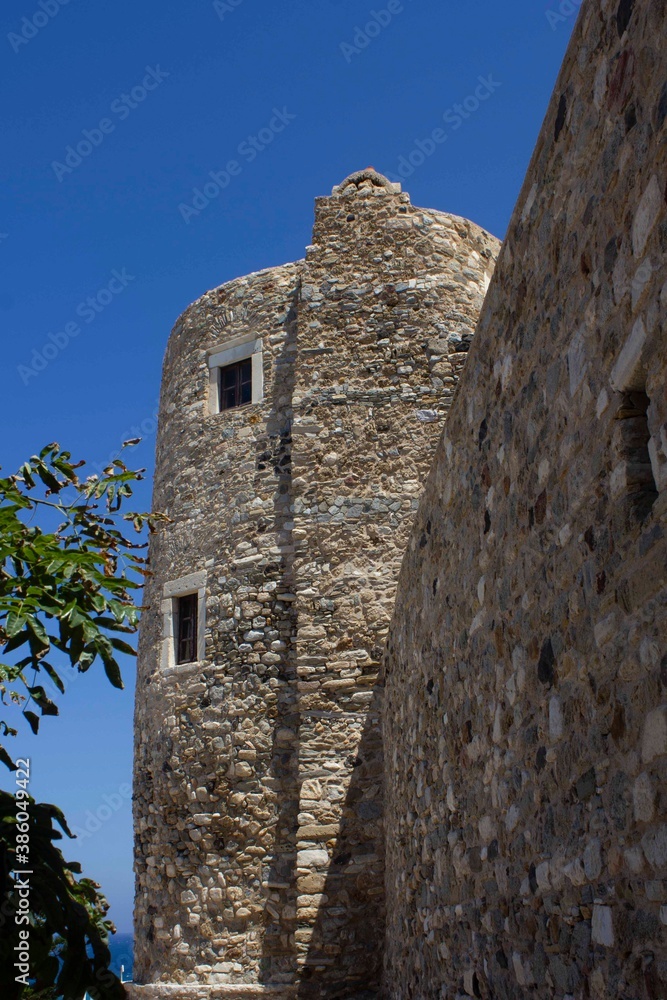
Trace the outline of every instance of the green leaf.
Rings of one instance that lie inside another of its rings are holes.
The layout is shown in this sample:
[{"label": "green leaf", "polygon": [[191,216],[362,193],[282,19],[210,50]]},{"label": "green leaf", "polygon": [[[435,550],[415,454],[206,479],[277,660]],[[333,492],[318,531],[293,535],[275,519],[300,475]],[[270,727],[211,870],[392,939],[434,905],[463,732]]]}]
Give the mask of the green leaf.
[{"label": "green leaf", "polygon": [[116,637],[111,637],[110,642],[113,648],[130,656],[137,656],[137,650],[131,646],[126,642]]},{"label": "green leaf", "polygon": [[5,643],[3,652],[6,654],[12,652],[28,641],[29,636],[27,631],[20,631],[11,638]]},{"label": "green leaf", "polygon": [[26,625],[26,618],[23,616],[13,611],[10,611],[7,617],[7,621],[5,627],[6,634],[11,638],[17,635]]},{"label": "green leaf", "polygon": [[50,645],[50,641],[43,623],[35,616],[31,614],[27,616],[26,623],[28,628],[39,645],[46,649],[48,649]]},{"label": "green leaf", "polygon": [[77,665],[79,672],[86,672],[94,662],[96,654],[92,651],[86,650],[79,657],[76,665]]},{"label": "green leaf", "polygon": [[34,734],[36,735],[38,734],[40,718],[33,712],[26,709],[23,713],[31,728]]},{"label": "green leaf", "polygon": [[117,622],[122,623],[125,619],[127,607],[115,600],[111,600],[109,603],[109,607]]},{"label": "green leaf", "polygon": [[113,686],[119,689],[123,689],[124,687],[120,670],[113,654],[113,649],[108,639],[104,636],[100,636],[94,645],[103,662],[106,675]]},{"label": "green leaf", "polygon": [[26,462],[19,471],[19,475],[21,475],[26,484],[29,489],[35,488],[35,482],[32,476],[32,469],[29,463]]},{"label": "green leaf", "polygon": [[104,659],[104,664],[105,672],[111,684],[116,688],[122,690],[124,689],[124,685],[119,667],[115,659]]},{"label": "green leaf", "polygon": [[107,603],[105,597],[101,594],[97,593],[92,597],[91,602],[95,610],[100,613],[104,611]]},{"label": "green leaf", "polygon": [[57,716],[59,713],[58,707],[47,697],[45,689],[41,686],[26,687],[31,696],[39,707],[43,715]]},{"label": "green leaf", "polygon": [[68,825],[62,810],[57,806],[50,804],[42,804],[41,807],[47,815],[56,820],[62,829],[70,839],[74,839],[74,835],[71,831]]},{"label": "green leaf", "polygon": [[42,482],[46,485],[48,490],[52,493],[58,493],[62,487],[58,480],[43,462],[38,462],[34,468]]},{"label": "green leaf", "polygon": [[55,669],[49,664],[42,660],[40,667],[45,670],[48,675],[61,693],[65,694],[65,687],[61,678]]},{"label": "green leaf", "polygon": [[119,624],[116,618],[100,617],[94,619],[94,623],[98,628],[113,631],[119,631],[131,634],[136,633],[136,628],[130,625]]}]

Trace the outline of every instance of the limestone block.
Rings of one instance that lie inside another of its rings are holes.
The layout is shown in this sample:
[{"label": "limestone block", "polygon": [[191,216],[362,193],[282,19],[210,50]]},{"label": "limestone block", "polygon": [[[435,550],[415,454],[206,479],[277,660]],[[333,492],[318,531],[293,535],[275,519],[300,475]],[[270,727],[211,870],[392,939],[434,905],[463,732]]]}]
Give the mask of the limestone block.
[{"label": "limestone block", "polygon": [[658,757],[667,754],[667,705],[663,705],[648,713],[644,723],[641,748],[642,759],[643,763],[649,763]]},{"label": "limestone block", "polygon": [[593,942],[602,946],[610,948],[614,946],[615,941],[613,927],[613,917],[611,907],[600,905],[593,906],[592,925],[592,938]]},{"label": "limestone block", "polygon": [[657,176],[653,173],[637,207],[632,226],[632,241],[634,254],[638,257],[643,254],[649,237],[657,221],[660,211],[663,206],[663,199],[661,186]]}]

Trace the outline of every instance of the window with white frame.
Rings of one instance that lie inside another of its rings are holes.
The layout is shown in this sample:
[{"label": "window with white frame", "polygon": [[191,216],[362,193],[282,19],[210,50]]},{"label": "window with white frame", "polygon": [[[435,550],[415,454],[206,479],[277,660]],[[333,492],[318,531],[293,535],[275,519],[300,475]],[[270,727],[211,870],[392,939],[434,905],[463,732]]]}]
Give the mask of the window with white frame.
[{"label": "window with white frame", "polygon": [[162,605],[163,623],[162,668],[169,669],[179,666],[204,661],[205,655],[206,571],[202,571],[164,584]]},{"label": "window with white frame", "polygon": [[255,337],[246,337],[232,340],[215,348],[208,356],[209,376],[209,412],[213,414],[223,412],[247,404],[260,402],[263,397],[263,370],[262,339]]}]

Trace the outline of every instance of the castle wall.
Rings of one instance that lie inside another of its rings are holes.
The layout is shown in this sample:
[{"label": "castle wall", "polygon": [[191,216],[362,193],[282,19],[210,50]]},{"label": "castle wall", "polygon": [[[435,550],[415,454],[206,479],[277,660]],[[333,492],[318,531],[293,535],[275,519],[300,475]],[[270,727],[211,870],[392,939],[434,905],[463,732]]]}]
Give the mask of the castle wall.
[{"label": "castle wall", "polygon": [[585,1],[487,297],[467,365],[430,473],[400,577],[387,661],[384,727],[386,774],[387,912],[386,997],[661,997],[667,993],[667,650],[667,544],[666,248],[667,10],[664,3]]},{"label": "castle wall", "polygon": [[[378,987],[383,943],[382,752],[379,722],[378,664],[392,609],[401,554],[491,273],[498,241],[464,220],[414,208],[390,183],[369,170],[317,203],[314,239],[304,262],[259,273],[213,290],[188,309],[173,331],[165,360],[153,504],[172,520],[150,543],[152,577],[146,589],[137,689],[135,783],[137,956],[133,996],[192,996],[222,995],[245,986],[254,995],[275,990],[284,995],[335,996]],[[264,394],[250,405],[218,414],[212,404],[208,360],[246,337],[261,342]],[[196,589],[207,614],[198,662],[178,667],[170,660],[169,608],[178,589]]]}]

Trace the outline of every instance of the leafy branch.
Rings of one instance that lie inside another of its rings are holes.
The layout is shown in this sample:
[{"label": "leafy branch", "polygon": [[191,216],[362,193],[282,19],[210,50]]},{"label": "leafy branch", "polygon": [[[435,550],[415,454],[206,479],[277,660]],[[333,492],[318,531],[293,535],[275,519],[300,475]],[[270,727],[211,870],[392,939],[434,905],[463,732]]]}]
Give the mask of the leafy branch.
[{"label": "leafy branch", "polygon": [[[35,803],[32,799],[21,800],[19,808],[27,811],[30,817],[30,836],[31,872],[29,876],[29,921],[26,925],[19,892],[20,884],[11,875],[24,864],[16,850],[17,804],[14,796],[0,790],[0,876],[3,888],[3,902],[0,912],[0,980],[3,984],[3,996],[10,1000],[26,997],[42,1000],[65,997],[69,1000],[80,1000],[87,991],[96,1000],[123,1000],[125,992],[118,979],[110,970],[109,936],[116,930],[106,916],[109,907],[97,884],[89,879],[76,879],[82,868],[77,862],[66,862],[57,844],[63,838],[58,826],[71,838],[65,818],[56,806]],[[19,926],[27,929],[29,941],[31,987],[25,987],[16,980],[17,945]]]},{"label": "leafy branch", "polygon": [[[142,471],[130,471],[120,456],[100,475],[81,480],[78,471],[84,463],[73,463],[70,454],[53,443],[22,465],[15,475],[0,479],[0,700],[6,705],[19,706],[34,734],[38,732],[41,717],[59,713],[38,675],[45,674],[62,694],[66,687],[52,660],[54,652],[60,653],[78,672],[87,672],[99,658],[110,682],[117,688],[124,687],[116,654],[135,655],[135,650],[121,635],[136,632],[140,609],[133,598],[147,572],[143,541],[128,540],[118,523],[128,520],[139,534],[147,524],[151,531],[159,517],[137,513],[120,513],[123,503],[131,497],[133,484],[142,479]],[[0,761],[13,770],[14,763],[5,745],[0,743]],[[0,719],[0,736],[16,736],[16,727]],[[52,523],[52,530],[46,532],[35,520]]]},{"label": "leafy branch", "polygon": [[[0,704],[21,713],[35,734],[43,716],[58,715],[58,707],[46,691],[46,678],[59,693],[65,693],[61,663],[75,669],[78,677],[100,661],[112,686],[123,688],[117,653],[135,655],[134,649],[122,635],[136,633],[140,609],[136,598],[147,572],[143,539],[132,540],[123,533],[127,521],[137,533],[153,529],[162,517],[121,511],[143,473],[130,470],[119,456],[100,476],[79,477],[83,462],[73,463],[70,453],[52,443],[23,465],[15,475],[0,479]],[[0,980],[8,1000],[80,1000],[86,991],[95,1000],[122,1000],[124,987],[110,970],[109,935],[116,931],[106,916],[109,907],[97,884],[81,876],[80,864],[66,861],[58,845],[64,833],[72,837],[60,809],[30,800],[24,786],[22,795],[0,791]],[[24,920],[20,884],[14,872],[25,864],[25,849],[17,851],[17,839],[27,837],[29,832],[30,881],[29,924],[30,956],[29,984],[17,980],[14,964],[19,943],[18,915]],[[17,736],[17,728],[8,721],[0,719],[0,739]],[[11,770],[17,769],[6,746],[0,742],[0,760]]]}]

